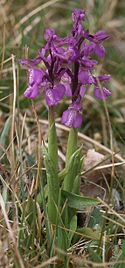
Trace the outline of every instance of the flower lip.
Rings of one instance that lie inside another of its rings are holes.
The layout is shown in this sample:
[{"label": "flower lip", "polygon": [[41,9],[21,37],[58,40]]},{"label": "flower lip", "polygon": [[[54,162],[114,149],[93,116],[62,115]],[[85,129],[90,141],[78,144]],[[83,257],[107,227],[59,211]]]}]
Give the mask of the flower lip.
[{"label": "flower lip", "polygon": [[81,85],[85,85],[89,84],[90,85],[95,83],[95,81],[90,71],[88,70],[81,70],[78,75],[78,77],[79,81],[83,84]]},{"label": "flower lip", "polygon": [[77,109],[75,108],[77,107],[72,107],[74,106],[70,107],[69,106],[68,110],[64,111],[62,117],[62,123],[67,126],[71,128],[80,128],[82,124],[83,118],[81,112],[81,110]]}]

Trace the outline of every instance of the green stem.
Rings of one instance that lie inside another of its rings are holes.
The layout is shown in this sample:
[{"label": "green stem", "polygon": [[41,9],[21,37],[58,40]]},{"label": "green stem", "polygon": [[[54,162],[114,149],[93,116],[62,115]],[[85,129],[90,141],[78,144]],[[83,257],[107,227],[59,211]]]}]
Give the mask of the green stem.
[{"label": "green stem", "polygon": [[52,106],[50,109],[49,107],[48,118],[49,122],[48,139],[48,151],[49,157],[53,163],[53,165],[55,169],[56,172],[58,172],[58,152],[57,137],[55,123],[55,121],[54,110]]},{"label": "green stem", "polygon": [[[77,149],[77,130],[73,128],[70,129],[67,145],[66,160],[66,166],[67,174],[64,179],[64,190],[70,192],[74,189],[73,188],[75,178],[75,174],[72,169],[71,171],[69,168],[69,161],[70,161],[73,154]],[[74,213],[73,210],[67,207],[65,209],[64,218],[65,226],[69,228],[70,221]]]},{"label": "green stem", "polygon": [[56,224],[57,214],[58,201],[59,193],[59,188],[58,169],[58,152],[57,139],[55,123],[54,112],[53,108],[50,108],[49,111],[49,121],[48,140],[48,153],[49,161],[46,161],[47,183],[48,181],[48,216],[51,224]]},{"label": "green stem", "polygon": [[73,128],[71,128],[69,134],[67,146],[66,161],[66,165],[67,165],[72,155],[77,149],[77,129]]},{"label": "green stem", "polygon": [[[68,165],[72,155],[73,155],[73,154],[77,149],[77,129],[73,128],[72,127],[69,133],[68,141],[67,145],[66,160],[66,169]],[[67,174],[65,177],[64,182],[64,190],[69,191],[71,191],[73,183],[73,181],[71,181],[71,177]]]}]

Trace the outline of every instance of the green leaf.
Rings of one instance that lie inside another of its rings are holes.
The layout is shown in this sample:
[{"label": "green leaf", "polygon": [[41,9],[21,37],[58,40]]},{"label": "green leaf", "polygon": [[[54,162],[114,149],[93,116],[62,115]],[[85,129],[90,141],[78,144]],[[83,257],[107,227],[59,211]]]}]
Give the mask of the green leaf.
[{"label": "green leaf", "polygon": [[44,176],[43,178],[41,173],[42,180],[41,178],[40,183],[40,192],[41,196],[40,200],[42,204],[44,212],[44,217],[46,230],[47,246],[48,252],[49,254],[50,250],[52,242],[51,232],[51,228],[49,220],[47,207],[45,193],[44,180]]},{"label": "green leaf", "polygon": [[72,208],[79,210],[83,210],[86,208],[84,207],[91,206],[95,206],[99,204],[99,201],[96,199],[82,196],[72,193],[62,190],[62,197],[66,199],[67,199],[67,205]]},{"label": "green leaf", "polygon": [[63,181],[65,176],[67,175],[67,171],[65,167],[63,170],[61,170],[58,174],[58,178],[59,176],[60,181]]},{"label": "green leaf", "polygon": [[56,172],[58,172],[58,151],[57,140],[56,129],[55,124],[54,111],[52,107],[49,109],[48,116],[49,123],[48,138],[48,154],[50,159],[53,163],[53,165],[55,169]]},{"label": "green leaf", "polygon": [[[81,168],[81,163],[80,158],[81,160],[81,149],[83,148],[80,148],[74,152],[70,159],[69,163],[67,164],[66,171],[66,175],[64,179],[64,189],[65,191],[69,191],[69,192],[73,191],[74,182],[77,175],[78,176],[80,174]],[[75,184],[75,188],[79,188],[76,186]]]}]

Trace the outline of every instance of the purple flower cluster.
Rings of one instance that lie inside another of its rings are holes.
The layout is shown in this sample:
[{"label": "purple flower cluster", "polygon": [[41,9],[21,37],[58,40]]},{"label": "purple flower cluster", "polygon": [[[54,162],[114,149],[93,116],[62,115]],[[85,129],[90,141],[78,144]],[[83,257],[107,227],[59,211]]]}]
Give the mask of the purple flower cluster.
[{"label": "purple flower cluster", "polygon": [[103,100],[112,94],[108,89],[103,86],[104,83],[110,79],[110,75],[105,74],[97,77],[93,74],[96,66],[98,62],[92,58],[96,56],[95,55],[99,58],[103,58],[105,54],[105,50],[103,45],[103,41],[107,40],[109,37],[104,31],[100,31],[93,35],[89,34],[89,30],[84,31],[83,25],[82,25],[85,18],[85,12],[79,9],[75,9],[72,14],[73,26],[71,33],[66,38],[61,38],[57,35],[53,29],[47,29],[44,36],[46,43],[44,47],[38,51],[38,56],[34,59],[24,59],[20,60],[20,64],[28,68],[29,76],[29,84],[24,94],[28,98],[33,99],[38,96],[41,91],[43,95],[44,94],[46,102],[48,106],[56,106],[64,96],[71,98],[71,104],[68,109],[63,112],[62,119],[62,123],[69,127],[78,128],[82,125],[82,101],[86,93],[87,89],[89,85],[94,85],[94,96],[98,99]]}]

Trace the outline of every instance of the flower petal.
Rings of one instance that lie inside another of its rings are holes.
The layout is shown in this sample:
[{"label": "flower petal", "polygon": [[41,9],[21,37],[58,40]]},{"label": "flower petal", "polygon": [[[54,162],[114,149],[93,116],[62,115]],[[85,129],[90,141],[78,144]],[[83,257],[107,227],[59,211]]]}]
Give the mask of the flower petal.
[{"label": "flower petal", "polygon": [[83,118],[81,113],[77,112],[76,115],[75,119],[74,120],[73,127],[76,128],[80,128],[82,124]]},{"label": "flower petal", "polygon": [[112,94],[111,93],[108,89],[103,87],[103,88],[96,87],[94,90],[94,95],[97,99],[102,100],[106,99],[108,97]]},{"label": "flower petal", "polygon": [[64,73],[62,77],[61,78],[61,84],[65,86],[65,96],[70,97],[72,97],[71,82],[71,78],[69,77],[67,73]]},{"label": "flower petal", "polygon": [[84,85],[89,84],[94,84],[95,82],[94,78],[93,77],[89,71],[87,70],[83,70],[85,71],[80,71],[78,75],[78,78],[80,82]]},{"label": "flower petal", "polygon": [[95,46],[95,50],[94,51],[96,55],[100,58],[103,58],[105,55],[105,49],[103,45],[100,45],[96,44]]},{"label": "flower petal", "polygon": [[37,64],[38,65],[41,61],[41,59],[42,58],[38,57],[34,59],[21,59],[20,58],[19,63],[25,67],[26,68],[35,68]]},{"label": "flower petal", "polygon": [[104,81],[106,81],[110,79],[111,77],[111,75],[107,74],[102,74],[104,75],[99,75],[98,78],[101,82]]},{"label": "flower petal", "polygon": [[93,68],[97,63],[97,61],[95,60],[88,59],[87,57],[83,57],[81,63],[82,61],[82,65],[89,69]]}]

